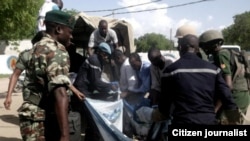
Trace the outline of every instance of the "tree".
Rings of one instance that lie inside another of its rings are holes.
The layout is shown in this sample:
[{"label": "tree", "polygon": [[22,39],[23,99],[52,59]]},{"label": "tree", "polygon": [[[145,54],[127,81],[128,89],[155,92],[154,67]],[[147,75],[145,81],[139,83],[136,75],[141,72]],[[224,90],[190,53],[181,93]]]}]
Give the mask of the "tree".
[{"label": "tree", "polygon": [[242,46],[241,47],[241,48],[246,50],[250,50],[250,15],[250,11],[237,15],[236,15],[232,18],[234,18],[234,24],[226,28],[222,31],[225,41],[224,45],[225,44],[229,44]]},{"label": "tree", "polygon": [[137,48],[136,51],[139,52],[147,52],[151,46],[152,48],[153,46],[158,48],[162,50],[172,49],[173,45],[173,43],[163,35],[161,34],[152,33],[148,33],[142,36],[137,39],[135,39],[135,44]]},{"label": "tree", "polygon": [[67,9],[63,9],[64,12],[66,12],[71,15],[76,15],[81,12],[77,11],[79,10],[73,9],[69,9],[71,10]]},{"label": "tree", "polygon": [[0,33],[0,40],[6,40],[4,41],[13,40],[17,40],[31,37],[34,35],[36,27],[37,17],[39,10],[43,3],[43,0],[21,0],[19,1],[15,0],[0,0],[0,26],[1,24]]}]

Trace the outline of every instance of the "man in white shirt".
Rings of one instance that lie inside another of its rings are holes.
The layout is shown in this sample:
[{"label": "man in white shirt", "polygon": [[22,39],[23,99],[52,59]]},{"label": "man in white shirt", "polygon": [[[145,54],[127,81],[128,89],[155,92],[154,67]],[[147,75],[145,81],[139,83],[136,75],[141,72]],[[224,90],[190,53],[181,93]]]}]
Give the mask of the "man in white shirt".
[{"label": "man in white shirt", "polygon": [[120,76],[119,80],[120,88],[121,92],[122,92],[121,96],[122,98],[124,94],[125,95],[130,91],[131,91],[136,88],[137,84],[137,79],[135,71],[131,66],[129,62],[129,60],[127,56],[125,56],[121,50],[115,50],[113,53],[113,58],[117,66],[119,66],[120,70]]},{"label": "man in white shirt", "polygon": [[38,20],[37,18],[38,22],[37,20],[38,23],[37,32],[41,31],[45,31],[46,29],[44,22],[44,20],[46,13],[52,10],[61,10],[63,6],[63,4],[62,0],[45,0],[44,4],[42,6],[39,11]]},{"label": "man in white shirt", "polygon": [[88,46],[88,54],[91,55],[93,54],[93,48],[98,46],[101,42],[105,42],[109,44],[111,48],[112,53],[114,49],[118,48],[118,40],[116,32],[113,29],[109,28],[108,29],[108,24],[106,20],[100,20],[98,27],[98,28],[93,31],[90,36]]}]

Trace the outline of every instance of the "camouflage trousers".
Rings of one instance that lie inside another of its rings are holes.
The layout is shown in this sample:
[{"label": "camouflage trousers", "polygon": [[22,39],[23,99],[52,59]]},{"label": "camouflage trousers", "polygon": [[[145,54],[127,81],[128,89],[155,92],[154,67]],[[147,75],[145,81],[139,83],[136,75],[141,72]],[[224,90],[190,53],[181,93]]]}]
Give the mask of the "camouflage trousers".
[{"label": "camouflage trousers", "polygon": [[20,127],[20,131],[23,139],[23,141],[45,141],[44,130],[45,112],[44,110],[38,107],[38,106],[28,102],[24,102],[18,110],[19,119],[20,123],[19,122]]},{"label": "camouflage trousers", "polygon": [[44,122],[42,121],[33,121],[28,119],[24,119],[20,118],[20,130],[23,141],[45,141],[44,132]]}]

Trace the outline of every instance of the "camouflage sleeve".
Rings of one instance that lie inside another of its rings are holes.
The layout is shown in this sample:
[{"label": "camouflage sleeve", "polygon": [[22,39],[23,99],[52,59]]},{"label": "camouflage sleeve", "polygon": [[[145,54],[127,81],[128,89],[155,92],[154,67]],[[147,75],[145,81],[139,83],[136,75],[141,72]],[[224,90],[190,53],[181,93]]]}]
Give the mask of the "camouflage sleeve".
[{"label": "camouflage sleeve", "polygon": [[49,82],[48,84],[49,92],[55,88],[55,87],[59,85],[63,85],[67,86],[71,84],[71,82],[68,76],[69,72],[69,57],[67,52],[59,49],[58,49],[53,52],[54,56],[52,57],[48,60],[47,69],[47,75]]},{"label": "camouflage sleeve", "polygon": [[230,67],[231,69],[230,64],[230,52],[226,51],[221,51],[219,55],[219,59],[220,67],[222,71],[223,75],[230,75],[232,74],[231,71]]},{"label": "camouflage sleeve", "polygon": [[21,52],[19,55],[18,59],[16,63],[16,67],[19,69],[24,70],[27,68],[27,65],[26,65],[28,61],[30,54],[29,50],[24,50],[26,51]]}]

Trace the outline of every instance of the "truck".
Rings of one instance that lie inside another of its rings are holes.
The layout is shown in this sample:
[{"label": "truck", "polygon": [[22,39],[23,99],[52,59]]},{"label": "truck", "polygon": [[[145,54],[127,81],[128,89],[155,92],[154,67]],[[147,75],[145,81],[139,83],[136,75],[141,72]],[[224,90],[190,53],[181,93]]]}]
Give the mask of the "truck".
[{"label": "truck", "polygon": [[230,49],[232,49],[237,52],[241,52],[241,47],[238,45],[222,45],[221,48]]},{"label": "truck", "polygon": [[82,49],[83,51],[83,55],[86,55],[86,49],[88,48],[88,44],[89,38],[91,34],[94,30],[98,28],[99,21],[102,20],[106,20],[108,23],[108,27],[112,29],[116,32],[118,39],[118,43],[119,47],[124,48],[125,48],[124,51],[126,55],[128,55],[136,50],[134,43],[133,30],[132,25],[128,22],[127,21],[113,18],[106,17],[96,16],[87,15],[86,13],[82,12],[81,12],[76,15],[75,14],[76,23],[73,32],[72,31],[73,38],[72,42],[76,45],[78,49]]}]

